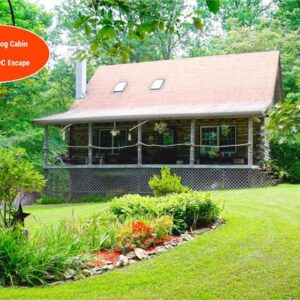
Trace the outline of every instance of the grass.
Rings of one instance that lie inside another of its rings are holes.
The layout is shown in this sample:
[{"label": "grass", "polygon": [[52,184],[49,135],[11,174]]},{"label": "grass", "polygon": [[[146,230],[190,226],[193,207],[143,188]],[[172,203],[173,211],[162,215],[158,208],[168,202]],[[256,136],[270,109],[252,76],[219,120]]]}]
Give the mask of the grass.
[{"label": "grass", "polygon": [[[169,251],[151,260],[141,262],[100,276],[66,284],[61,286],[40,288],[10,288],[0,289],[0,299],[61,299],[194,299],[286,299],[295,300],[300,298],[300,241],[299,237],[300,227],[300,185],[281,185],[281,186],[259,189],[237,190],[215,192],[216,196],[220,196],[226,200],[223,216],[227,219],[227,224],[215,231],[201,235],[197,239],[175,249]],[[37,219],[47,223],[54,222],[60,218],[71,215],[74,207],[74,214],[83,216],[105,207],[106,204],[86,204],[73,206],[67,205],[60,206],[32,207],[26,210],[36,215]],[[33,220],[28,220],[30,226],[34,226]]]},{"label": "grass", "polygon": [[86,203],[84,204],[59,204],[35,205],[23,208],[25,212],[29,212],[31,214],[25,221],[25,226],[29,231],[34,230],[40,226],[56,223],[60,220],[65,219],[69,219],[89,216],[90,215],[103,209],[109,205],[108,203]]}]

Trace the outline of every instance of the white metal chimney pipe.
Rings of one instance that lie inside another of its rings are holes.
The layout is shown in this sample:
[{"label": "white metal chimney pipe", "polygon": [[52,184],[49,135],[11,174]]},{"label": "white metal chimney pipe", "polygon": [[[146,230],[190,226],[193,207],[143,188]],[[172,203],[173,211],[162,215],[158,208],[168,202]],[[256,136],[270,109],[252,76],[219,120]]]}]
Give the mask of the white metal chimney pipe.
[{"label": "white metal chimney pipe", "polygon": [[82,99],[85,97],[87,90],[87,84],[86,65],[86,60],[82,60],[84,61],[77,61],[76,64],[76,99]]}]

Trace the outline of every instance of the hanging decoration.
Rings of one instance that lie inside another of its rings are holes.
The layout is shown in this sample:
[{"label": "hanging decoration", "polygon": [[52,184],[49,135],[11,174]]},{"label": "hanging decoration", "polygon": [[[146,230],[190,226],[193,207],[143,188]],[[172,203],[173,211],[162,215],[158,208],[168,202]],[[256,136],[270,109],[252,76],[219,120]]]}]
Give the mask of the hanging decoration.
[{"label": "hanging decoration", "polygon": [[116,122],[114,122],[114,126],[112,130],[109,132],[113,135],[111,136],[118,136],[116,135],[120,134],[120,130],[117,130],[116,126]]},{"label": "hanging decoration", "polygon": [[221,125],[220,126],[221,134],[225,137],[227,137],[230,133],[231,131],[230,126],[223,124]]},{"label": "hanging decoration", "polygon": [[158,132],[160,134],[164,133],[167,129],[167,123],[162,121],[158,121],[160,122],[156,122],[154,125],[154,130]]}]

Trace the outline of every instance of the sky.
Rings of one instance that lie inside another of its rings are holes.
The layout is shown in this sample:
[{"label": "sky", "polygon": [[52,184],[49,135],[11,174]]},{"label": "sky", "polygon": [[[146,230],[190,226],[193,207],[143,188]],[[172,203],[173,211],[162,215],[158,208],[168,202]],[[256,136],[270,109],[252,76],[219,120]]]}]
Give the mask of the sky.
[{"label": "sky", "polygon": [[51,10],[54,6],[63,2],[63,0],[29,0],[32,2],[37,2],[43,5],[47,10]]}]

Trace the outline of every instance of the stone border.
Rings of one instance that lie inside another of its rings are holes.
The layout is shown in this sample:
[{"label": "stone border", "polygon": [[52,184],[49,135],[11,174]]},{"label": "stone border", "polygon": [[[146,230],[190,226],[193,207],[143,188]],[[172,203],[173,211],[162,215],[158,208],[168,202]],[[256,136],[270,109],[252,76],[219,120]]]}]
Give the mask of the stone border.
[{"label": "stone border", "polygon": [[96,275],[100,275],[108,271],[118,268],[124,267],[138,262],[139,261],[148,259],[181,245],[189,241],[194,240],[197,236],[202,234],[208,231],[215,230],[226,222],[218,219],[211,225],[207,227],[195,230],[193,232],[182,234],[178,236],[174,236],[171,240],[155,247],[154,249],[150,251],[144,250],[140,248],[136,248],[132,251],[125,255],[121,254],[116,264],[106,261],[104,265],[100,266],[91,267],[83,266],[80,272],[75,271],[77,270],[70,269],[66,270],[64,274],[65,281],[58,281],[48,284],[51,286],[67,283],[66,282],[77,280]]}]

